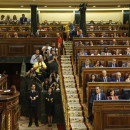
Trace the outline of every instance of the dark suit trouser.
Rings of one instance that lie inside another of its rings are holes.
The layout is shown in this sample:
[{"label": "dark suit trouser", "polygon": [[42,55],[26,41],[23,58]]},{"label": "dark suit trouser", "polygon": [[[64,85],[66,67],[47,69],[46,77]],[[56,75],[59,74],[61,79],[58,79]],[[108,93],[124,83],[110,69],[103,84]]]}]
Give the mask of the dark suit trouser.
[{"label": "dark suit trouser", "polygon": [[38,124],[38,120],[37,111],[37,106],[33,106],[35,107],[29,107],[29,124],[32,124],[32,116],[34,113],[35,123],[36,124]]},{"label": "dark suit trouser", "polygon": [[94,114],[92,112],[92,108],[93,106],[90,102],[89,104],[89,115],[90,115]]}]

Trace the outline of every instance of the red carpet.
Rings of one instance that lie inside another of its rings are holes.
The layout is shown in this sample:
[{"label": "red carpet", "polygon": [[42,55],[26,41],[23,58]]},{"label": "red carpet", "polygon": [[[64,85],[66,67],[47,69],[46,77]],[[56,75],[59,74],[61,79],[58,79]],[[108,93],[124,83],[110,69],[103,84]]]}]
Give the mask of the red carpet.
[{"label": "red carpet", "polygon": [[57,126],[58,130],[65,130],[65,125],[63,124],[57,124]]}]

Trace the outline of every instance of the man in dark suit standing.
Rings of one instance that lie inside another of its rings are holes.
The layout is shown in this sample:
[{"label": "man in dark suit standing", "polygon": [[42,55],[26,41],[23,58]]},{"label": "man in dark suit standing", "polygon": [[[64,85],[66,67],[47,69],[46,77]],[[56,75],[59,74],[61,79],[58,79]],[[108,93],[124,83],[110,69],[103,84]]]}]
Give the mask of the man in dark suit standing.
[{"label": "man in dark suit standing", "polygon": [[95,90],[96,88],[96,93],[92,93],[92,94],[89,101],[89,107],[90,113],[89,111],[90,116],[86,117],[91,120],[92,120],[93,116],[92,112],[93,102],[95,100],[107,100],[106,95],[102,92],[101,91],[101,90],[100,86],[96,86]]},{"label": "man in dark suit standing", "polygon": [[107,71],[105,70],[102,71],[102,76],[99,80],[99,82],[111,82],[111,78],[107,76]]},{"label": "man in dark suit standing", "polygon": [[32,84],[31,89],[31,91],[29,93],[29,123],[28,127],[31,127],[32,123],[32,116],[34,112],[35,121],[35,125],[38,127],[39,126],[38,121],[37,111],[38,107],[38,97],[39,99],[38,93],[35,89],[35,84]]},{"label": "man in dark suit standing", "polygon": [[119,67],[117,63],[116,64],[116,59],[112,59],[112,63],[108,64],[108,67],[114,67],[112,68],[116,67]]},{"label": "man in dark suit standing", "polygon": [[125,80],[123,79],[125,78],[121,77],[121,73],[119,72],[116,73],[116,78],[112,78],[112,81],[117,82],[121,82]]},{"label": "man in dark suit standing", "polygon": [[82,68],[90,68],[94,66],[91,64],[89,59],[86,59],[84,64],[81,65],[80,69],[80,73],[82,73]]},{"label": "man in dark suit standing", "polygon": [[26,22],[27,22],[27,17],[26,19],[25,14],[22,14],[22,17],[20,19],[20,23],[23,24]]}]

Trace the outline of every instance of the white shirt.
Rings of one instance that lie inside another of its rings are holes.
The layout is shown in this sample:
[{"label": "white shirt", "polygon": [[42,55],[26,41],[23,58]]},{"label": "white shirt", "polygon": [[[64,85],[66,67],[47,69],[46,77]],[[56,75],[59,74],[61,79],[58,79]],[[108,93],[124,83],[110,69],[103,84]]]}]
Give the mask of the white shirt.
[{"label": "white shirt", "polygon": [[[51,47],[49,45],[47,49],[49,50],[49,55],[50,53]],[[46,46],[43,46],[42,49],[44,49],[46,48]],[[44,53],[45,51],[45,50],[42,52]]]},{"label": "white shirt", "polygon": [[96,96],[96,100],[101,100],[101,94],[97,94]]},{"label": "white shirt", "polygon": [[86,66],[85,64],[85,68],[89,68],[89,65]]},{"label": "white shirt", "polygon": [[117,82],[120,82],[120,79],[117,79]]},{"label": "white shirt", "polygon": [[30,63],[34,65],[37,61],[38,63],[38,60],[39,56],[42,57],[42,62],[43,60],[43,59],[42,55],[39,55],[34,54],[31,58]]},{"label": "white shirt", "polygon": [[[91,56],[95,56],[92,52]],[[100,54],[96,55],[99,56],[100,56]]]},{"label": "white shirt", "polygon": [[107,77],[103,77],[104,82],[107,82]]}]

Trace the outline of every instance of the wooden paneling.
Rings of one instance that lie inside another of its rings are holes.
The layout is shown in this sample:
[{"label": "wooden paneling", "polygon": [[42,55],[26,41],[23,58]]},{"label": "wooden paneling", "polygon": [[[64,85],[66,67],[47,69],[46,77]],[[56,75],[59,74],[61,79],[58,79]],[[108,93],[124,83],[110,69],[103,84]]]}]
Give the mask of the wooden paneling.
[{"label": "wooden paneling", "polygon": [[[94,108],[93,106],[94,116],[94,130],[118,130],[116,129],[122,130],[129,129],[130,127],[130,121],[129,123],[130,117],[130,104],[129,100],[125,101],[121,100],[115,102],[113,101],[94,102]],[[91,95],[91,91],[97,86],[100,86],[104,93],[107,95],[107,90],[112,88],[113,89],[119,89],[121,95],[122,93],[122,89],[125,88],[129,88],[130,90],[130,83],[123,82],[119,83],[109,82],[110,83],[98,82],[94,83],[90,82],[87,85],[87,109],[88,107],[89,108],[89,100]],[[89,113],[89,109],[88,110],[88,114]]]},{"label": "wooden paneling", "polygon": [[108,101],[110,102],[102,101],[95,101],[94,104],[94,130],[118,130],[116,129],[121,130],[128,130],[130,127],[130,102],[128,101]]},{"label": "wooden paneling", "polygon": [[58,39],[53,37],[54,38],[1,38],[0,43],[0,56],[32,56],[30,55],[34,54],[35,49],[39,49],[41,52],[42,47],[47,43],[45,42],[49,42],[49,43],[51,47],[51,43],[54,42],[56,43],[56,48],[57,46]]},{"label": "wooden paneling", "polygon": [[0,129],[3,130],[18,130],[19,128],[18,121],[19,105],[18,106],[19,102],[19,97],[20,93],[18,91],[17,93],[10,95],[1,95],[0,102],[1,103],[3,107],[0,107],[0,111],[2,111],[1,114],[2,117],[0,117],[1,121],[0,119]]}]

